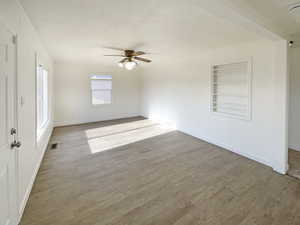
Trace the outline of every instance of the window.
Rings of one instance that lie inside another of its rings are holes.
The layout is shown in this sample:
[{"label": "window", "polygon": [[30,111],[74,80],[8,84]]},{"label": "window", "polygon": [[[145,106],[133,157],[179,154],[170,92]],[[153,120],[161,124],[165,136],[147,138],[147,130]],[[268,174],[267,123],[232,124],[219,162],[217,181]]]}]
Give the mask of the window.
[{"label": "window", "polygon": [[37,96],[37,130],[38,138],[41,136],[42,132],[45,127],[47,123],[49,118],[48,107],[48,70],[44,69],[42,65],[38,65],[37,68],[37,73],[36,82],[37,92],[36,90]]},{"label": "window", "polygon": [[212,68],[212,87],[211,106],[212,112],[222,115],[240,119],[250,120],[251,104],[251,64],[249,60],[239,62],[227,64],[215,65]]},{"label": "window", "polygon": [[92,104],[95,105],[107,104],[111,104],[112,94],[112,76],[108,75],[92,75],[90,79],[91,83],[91,88]]}]

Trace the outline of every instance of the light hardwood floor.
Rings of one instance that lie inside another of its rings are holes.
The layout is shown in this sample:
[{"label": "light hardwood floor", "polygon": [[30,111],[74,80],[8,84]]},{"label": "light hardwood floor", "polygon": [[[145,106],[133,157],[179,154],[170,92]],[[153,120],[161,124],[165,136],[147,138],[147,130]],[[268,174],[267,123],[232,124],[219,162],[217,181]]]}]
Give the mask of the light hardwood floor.
[{"label": "light hardwood floor", "polygon": [[180,132],[169,129],[139,118],[126,119],[56,128],[50,142],[59,142],[58,148],[47,151],[39,172],[20,225],[172,225],[300,225],[300,184],[299,180],[273,172],[271,168],[265,166]]}]

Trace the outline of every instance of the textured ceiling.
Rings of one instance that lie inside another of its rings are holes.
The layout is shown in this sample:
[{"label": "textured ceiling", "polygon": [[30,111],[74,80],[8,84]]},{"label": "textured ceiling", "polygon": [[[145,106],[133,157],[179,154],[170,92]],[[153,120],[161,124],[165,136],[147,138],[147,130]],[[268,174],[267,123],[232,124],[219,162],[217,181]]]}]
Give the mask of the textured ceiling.
[{"label": "textured ceiling", "polygon": [[[144,50],[152,53],[148,58],[159,57],[177,57],[188,52],[192,58],[201,52],[211,48],[215,48],[258,39],[259,35],[224,19],[213,15],[206,8],[208,0],[183,0],[179,1],[163,0],[91,0],[87,1],[79,0],[20,0],[20,1],[50,52],[55,61],[63,61],[100,62],[104,64],[108,64],[118,60],[102,56],[105,54],[116,53],[116,51],[103,48],[105,46],[111,46]],[[253,0],[249,1],[235,0],[210,0],[216,3],[224,3],[228,6],[246,13],[252,16],[256,13],[256,17],[260,20],[264,20],[267,25],[277,29],[277,18],[270,18],[272,10],[265,14],[260,8],[259,2],[272,2],[277,0]],[[293,28],[285,26],[285,33],[290,33]],[[278,27],[290,22],[284,20]]]},{"label": "textured ceiling", "polygon": [[224,0],[225,4],[232,7],[241,14],[249,18],[258,24],[259,24],[272,31],[282,35],[283,36],[288,37],[296,34],[300,32],[300,23],[297,23],[296,19],[290,14],[288,10],[290,5],[300,2],[300,0]]}]

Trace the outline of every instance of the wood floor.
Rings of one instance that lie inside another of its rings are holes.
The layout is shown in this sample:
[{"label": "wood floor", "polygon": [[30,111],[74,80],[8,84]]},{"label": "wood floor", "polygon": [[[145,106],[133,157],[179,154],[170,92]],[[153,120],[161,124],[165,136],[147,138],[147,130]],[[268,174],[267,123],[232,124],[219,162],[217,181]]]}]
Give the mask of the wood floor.
[{"label": "wood floor", "polygon": [[59,142],[58,148],[47,151],[20,225],[176,225],[300,225],[300,181],[291,177],[279,175],[270,168],[180,132],[170,130],[140,118],[128,119],[57,128],[54,131],[51,142]]},{"label": "wood floor", "polygon": [[300,179],[300,152],[290,149],[289,152],[289,167],[288,175],[292,176],[296,178]]}]

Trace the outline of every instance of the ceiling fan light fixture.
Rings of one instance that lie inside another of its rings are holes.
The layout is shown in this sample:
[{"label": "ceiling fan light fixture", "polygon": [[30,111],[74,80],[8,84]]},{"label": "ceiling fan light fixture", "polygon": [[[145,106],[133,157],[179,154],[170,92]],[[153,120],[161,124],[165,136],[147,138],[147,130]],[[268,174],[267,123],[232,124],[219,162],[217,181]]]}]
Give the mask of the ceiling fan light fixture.
[{"label": "ceiling fan light fixture", "polygon": [[124,65],[127,70],[131,70],[135,68],[137,65],[138,64],[134,61],[129,61],[124,64]]},{"label": "ceiling fan light fixture", "polygon": [[126,49],[125,50],[119,49],[121,50],[125,53],[118,55],[103,55],[106,56],[110,56],[123,57],[117,64],[119,67],[124,68],[128,70],[132,70],[136,67],[138,66],[138,62],[143,62],[148,63],[152,62],[152,61],[146,58],[139,56],[144,55],[148,53],[142,51],[138,51]]}]

